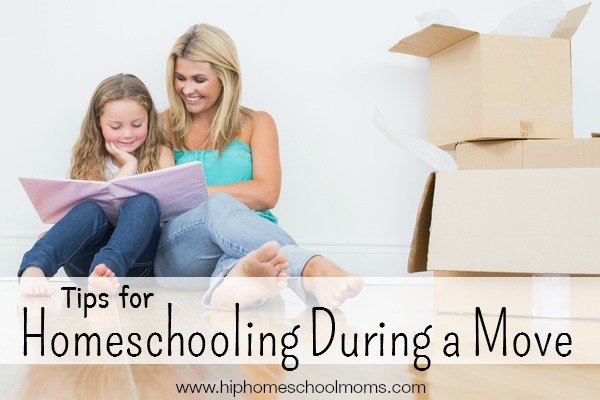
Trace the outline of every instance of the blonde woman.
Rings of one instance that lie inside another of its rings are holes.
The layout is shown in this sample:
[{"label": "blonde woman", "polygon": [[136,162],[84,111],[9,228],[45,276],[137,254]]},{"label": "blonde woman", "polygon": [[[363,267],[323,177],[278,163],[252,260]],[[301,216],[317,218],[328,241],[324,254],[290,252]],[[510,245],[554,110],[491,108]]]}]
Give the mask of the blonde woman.
[{"label": "blonde woman", "polygon": [[[193,26],[176,41],[169,56],[167,66],[167,85],[170,107],[163,115],[164,127],[175,150],[176,164],[194,161],[203,162],[210,198],[203,205],[176,218],[165,225],[158,247],[155,268],[156,275],[166,277],[214,277],[202,303],[215,309],[232,308],[235,302],[245,306],[275,295],[284,287],[286,277],[337,277],[339,280],[303,280],[304,293],[321,305],[336,308],[347,298],[356,295],[362,288],[362,280],[349,275],[333,262],[298,246],[290,236],[277,225],[277,219],[270,210],[278,201],[281,184],[281,170],[276,126],[269,113],[247,109],[239,104],[241,88],[240,71],[235,45],[225,32],[214,26],[202,24]],[[241,287],[225,277],[274,277],[273,284],[254,284],[248,279],[248,287]]]},{"label": "blonde woman", "polygon": [[[72,209],[25,253],[17,275],[21,278],[21,290],[24,295],[51,295],[52,291],[45,278],[54,275],[62,265],[67,274],[74,277],[98,277],[147,276],[153,274],[152,264],[160,231],[160,212],[155,199],[145,193],[129,198],[122,206],[116,226],[110,225],[104,212],[99,205],[91,201],[82,202]],[[102,81],[93,94],[81,128],[80,135],[74,146],[69,178],[84,180],[108,180],[163,168],[174,165],[172,153],[157,122],[157,113],[147,88],[137,77],[127,74],[118,74]]]}]

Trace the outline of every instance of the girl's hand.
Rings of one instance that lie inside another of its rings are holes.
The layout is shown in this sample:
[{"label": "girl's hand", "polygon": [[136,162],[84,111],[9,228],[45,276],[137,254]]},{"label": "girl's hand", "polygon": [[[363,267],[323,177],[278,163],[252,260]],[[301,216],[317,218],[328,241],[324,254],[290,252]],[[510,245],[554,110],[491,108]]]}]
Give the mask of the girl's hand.
[{"label": "girl's hand", "polygon": [[114,142],[106,142],[105,147],[109,154],[120,164],[120,168],[118,172],[114,175],[112,179],[116,179],[137,174],[138,160],[132,155],[118,148],[117,147]]},{"label": "girl's hand", "polygon": [[114,157],[114,158],[118,163],[122,167],[126,166],[131,166],[135,165],[137,170],[137,166],[138,160],[134,156],[120,149],[116,146],[114,142],[106,142],[105,147],[109,154]]}]

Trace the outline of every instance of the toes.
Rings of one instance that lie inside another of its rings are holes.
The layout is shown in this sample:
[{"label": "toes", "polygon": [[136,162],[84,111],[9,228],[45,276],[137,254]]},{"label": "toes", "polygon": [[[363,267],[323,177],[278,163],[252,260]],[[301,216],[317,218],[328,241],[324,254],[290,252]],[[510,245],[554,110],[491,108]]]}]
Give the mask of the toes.
[{"label": "toes", "polygon": [[282,251],[278,251],[278,253],[269,261],[276,265],[279,264],[287,263],[288,261],[288,259],[287,254]]},{"label": "toes", "polygon": [[102,277],[111,278],[115,277],[115,275],[113,271],[104,264],[98,264],[94,269],[91,275],[91,276],[96,277]]},{"label": "toes", "polygon": [[280,291],[286,287],[287,287],[288,283],[288,275],[286,271],[285,270],[281,270],[276,277],[277,281],[276,280],[277,291]]},{"label": "toes", "polygon": [[257,259],[262,262],[267,262],[277,257],[278,255],[280,247],[277,241],[271,241],[264,244],[257,249],[255,254]]},{"label": "toes", "polygon": [[283,271],[287,269],[289,265],[289,263],[288,261],[284,261],[286,262],[276,264],[275,267],[276,268],[280,271],[279,272]]},{"label": "toes", "polygon": [[336,299],[331,299],[330,303],[328,308],[333,309],[335,309],[339,307],[342,303],[342,302]]},{"label": "toes", "polygon": [[351,291],[351,296],[356,296],[362,290],[363,286],[363,280],[359,277],[350,277],[348,280],[348,285],[350,293]]},{"label": "toes", "polygon": [[341,300],[345,297],[343,292],[339,290],[334,290],[332,294],[332,298],[336,300]]},{"label": "toes", "polygon": [[91,275],[94,276],[99,276],[97,277],[104,275],[104,272],[105,274],[107,268],[106,267],[104,264],[98,264],[100,265],[96,265],[93,270]]}]

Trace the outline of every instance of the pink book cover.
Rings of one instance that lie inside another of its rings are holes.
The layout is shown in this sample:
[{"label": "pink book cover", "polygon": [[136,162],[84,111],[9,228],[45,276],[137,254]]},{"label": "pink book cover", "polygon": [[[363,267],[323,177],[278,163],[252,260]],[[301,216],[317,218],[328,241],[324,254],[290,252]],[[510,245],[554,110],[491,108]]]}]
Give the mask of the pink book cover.
[{"label": "pink book cover", "polygon": [[209,197],[202,164],[197,161],[155,171],[131,176],[110,181],[91,181],[64,179],[19,178],[21,183],[42,221],[49,224],[56,223],[76,205],[81,202],[88,200],[94,201],[102,207],[111,223],[116,223],[120,207],[129,197],[142,193],[148,193],[157,199],[161,212],[161,221],[167,221],[198,206]]}]

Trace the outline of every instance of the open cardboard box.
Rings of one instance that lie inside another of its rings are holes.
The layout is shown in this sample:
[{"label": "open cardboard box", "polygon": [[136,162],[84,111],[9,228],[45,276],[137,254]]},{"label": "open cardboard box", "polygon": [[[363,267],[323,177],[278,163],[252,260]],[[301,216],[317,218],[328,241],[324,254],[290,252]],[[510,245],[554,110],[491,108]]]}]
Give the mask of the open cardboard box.
[{"label": "open cardboard box", "polygon": [[554,32],[551,38],[530,37],[486,34],[450,26],[435,24],[400,40],[390,51],[429,58],[428,91],[428,140],[435,145],[449,149],[456,143],[464,141],[510,138],[572,138],[571,47],[570,41],[588,10],[590,3],[571,10]]},{"label": "open cardboard box", "polygon": [[[504,288],[507,301],[519,291],[519,298],[531,298],[531,302],[518,305],[508,312],[512,315],[600,318],[600,279],[591,277],[600,273],[600,168],[582,169],[542,169],[441,171],[430,175],[426,185],[417,217],[408,265],[409,273],[429,270],[440,271],[458,271],[462,273],[531,274],[518,279],[519,284],[510,284]],[[474,312],[464,304],[474,298],[483,298],[491,292],[480,284],[474,284],[473,278],[436,278],[436,310],[443,312]],[[583,276],[575,291],[571,286],[570,273]],[[555,281],[544,279],[540,284],[535,274],[555,277]],[[494,282],[490,288],[497,287],[504,278],[485,278]],[[570,307],[577,304],[583,305],[585,309]]]}]

